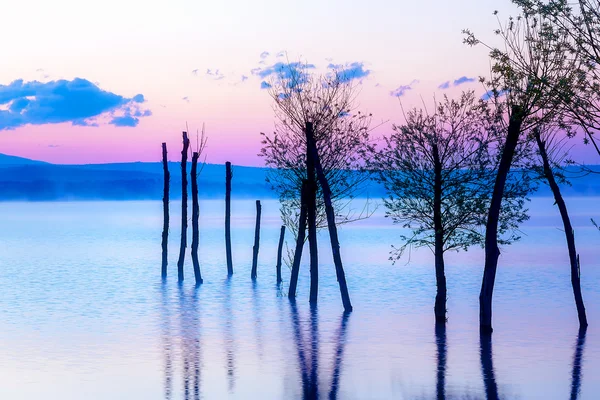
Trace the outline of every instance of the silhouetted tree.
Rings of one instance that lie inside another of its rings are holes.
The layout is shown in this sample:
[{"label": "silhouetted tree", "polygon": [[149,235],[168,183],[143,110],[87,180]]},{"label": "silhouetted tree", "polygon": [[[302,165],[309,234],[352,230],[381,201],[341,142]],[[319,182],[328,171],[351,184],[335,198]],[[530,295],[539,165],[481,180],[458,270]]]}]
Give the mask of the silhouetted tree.
[{"label": "silhouetted tree", "polygon": [[[447,292],[444,262],[444,252],[466,250],[473,245],[482,245],[484,241],[483,229],[491,199],[498,158],[496,152],[502,128],[497,112],[485,102],[476,100],[473,92],[465,92],[455,101],[445,96],[443,101],[435,104],[435,113],[430,115],[425,111],[415,109],[407,113],[405,124],[393,127],[394,131],[385,141],[383,148],[372,150],[372,156],[367,158],[367,166],[373,174],[375,180],[383,184],[390,198],[384,199],[387,217],[411,230],[410,236],[400,235],[403,245],[393,249],[391,259],[395,261],[410,247],[428,247],[434,252],[437,293],[434,307],[436,322],[443,324],[446,320],[446,304]],[[514,173],[507,177],[499,223],[500,244],[508,244],[519,239],[516,230],[519,224],[527,218],[524,204],[529,187],[526,175]]]},{"label": "silhouetted tree", "polygon": [[566,154],[563,149],[566,136],[559,136],[561,132],[550,127],[535,127],[532,132],[537,144],[541,167],[536,168],[538,172],[544,179],[547,183],[552,191],[555,202],[559,210],[563,224],[568,249],[571,274],[571,282],[575,300],[580,326],[584,329],[588,324],[582,296],[580,280],[580,269],[579,256],[576,251],[574,231],[563,196],[560,189],[559,183],[568,184],[569,182],[563,170]]},{"label": "silhouetted tree", "polygon": [[[357,218],[348,208],[351,200],[360,191],[368,176],[355,171],[360,164],[358,156],[360,149],[367,146],[369,141],[368,129],[371,117],[358,113],[352,115],[357,86],[345,75],[335,72],[330,75],[316,77],[306,74],[307,65],[292,63],[282,67],[276,79],[271,82],[270,94],[273,99],[277,124],[273,134],[263,134],[263,147],[259,156],[265,157],[265,163],[273,169],[268,173],[267,180],[280,197],[282,218],[285,224],[297,238],[301,206],[300,195],[303,180],[308,180],[310,186],[317,179],[309,158],[305,127],[307,122],[313,123],[315,140],[324,173],[331,189],[331,199],[336,211],[335,223],[345,223]],[[324,227],[327,219],[320,180],[316,185],[316,197],[313,206],[312,197],[307,198],[309,237],[311,256],[311,302],[316,301],[318,290],[318,264],[316,238],[316,229]]]},{"label": "silhouetted tree", "polygon": [[189,140],[187,132],[183,132],[183,145],[181,163],[182,185],[182,205],[181,228],[181,234],[180,251],[177,266],[178,264],[178,279],[180,282],[184,280],[184,269],[185,249],[187,245],[187,200],[188,196],[187,191],[187,155],[189,147]]},{"label": "silhouetted tree", "polygon": [[253,253],[253,257],[251,275],[252,280],[257,278],[257,265],[259,249],[260,235],[260,229],[261,209],[261,205],[260,200],[256,200],[256,219],[254,240]]},{"label": "silhouetted tree", "polygon": [[161,275],[163,279],[167,277],[168,251],[168,242],[169,220],[169,196],[170,174],[168,169],[167,150],[166,143],[162,142],[162,160],[164,180],[163,191],[163,216],[162,247],[162,266]]},{"label": "silhouetted tree", "polygon": [[[489,48],[492,65],[492,74],[490,80],[483,80],[484,84],[490,89],[486,96],[506,111],[508,120],[491,201],[487,215],[485,246],[485,264],[480,297],[480,327],[483,332],[492,332],[492,299],[496,273],[500,252],[498,246],[499,221],[506,182],[519,146],[527,137],[523,134],[539,124],[554,121],[557,125],[566,127],[564,119],[564,103],[557,100],[562,96],[555,93],[559,92],[568,97],[571,90],[572,73],[571,62],[560,49],[566,50],[564,35],[544,35],[544,26],[537,16],[524,15],[515,19],[511,18],[506,25],[500,25],[496,32],[502,41],[503,49],[483,44]],[[481,43],[471,32],[465,31],[467,44],[476,45]],[[552,94],[547,88],[552,87]]]},{"label": "silhouetted tree", "polygon": [[226,193],[225,200],[226,204],[225,217],[225,232],[226,252],[227,266],[228,276],[233,275],[232,255],[231,242],[231,183],[233,175],[232,170],[231,162],[227,161],[226,164]]},{"label": "silhouetted tree", "polygon": [[198,177],[204,165],[203,162],[199,172],[198,169],[198,159],[205,149],[206,139],[203,129],[201,138],[197,141],[196,150],[192,156],[191,178],[192,202],[192,240],[191,253],[196,283],[197,285],[203,282],[198,258],[199,236],[199,213],[198,190]]}]

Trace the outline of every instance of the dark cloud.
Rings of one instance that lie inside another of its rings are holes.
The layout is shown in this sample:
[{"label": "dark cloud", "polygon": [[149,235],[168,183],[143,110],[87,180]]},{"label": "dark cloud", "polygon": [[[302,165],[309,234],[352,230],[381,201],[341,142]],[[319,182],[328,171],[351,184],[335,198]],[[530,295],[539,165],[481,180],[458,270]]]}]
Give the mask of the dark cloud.
[{"label": "dark cloud", "polygon": [[287,63],[285,62],[278,62],[272,65],[262,68],[256,68],[251,70],[252,74],[257,76],[263,80],[261,83],[261,88],[265,88],[264,84],[266,83],[264,79],[270,76],[275,76],[277,80],[284,81],[291,81],[287,84],[292,85],[300,84],[306,82],[308,75],[306,70],[315,68],[315,65],[298,62]]},{"label": "dark cloud", "polygon": [[438,89],[440,89],[444,90],[449,88],[450,86],[450,81],[447,81],[443,83],[438,86]]},{"label": "dark cloud", "polygon": [[463,85],[461,84],[475,82],[476,80],[475,78],[471,78],[464,76],[454,80],[453,85],[456,86]]},{"label": "dark cloud", "polygon": [[[144,96],[139,94],[131,98],[126,98],[120,95],[100,89],[97,85],[85,79],[77,78],[70,80],[59,80],[42,83],[38,81],[25,82],[21,80],[17,80],[7,85],[0,85],[0,106],[6,106],[0,110],[0,130],[17,128],[28,124],[37,125],[68,122],[78,126],[97,126],[96,118],[106,114],[114,117],[115,113],[120,113],[127,109],[132,108],[144,116],[151,111],[141,111],[139,105],[145,101]],[[133,126],[131,124],[118,126]]]},{"label": "dark cloud", "polygon": [[483,94],[481,97],[482,100],[487,101],[492,99],[496,97],[501,97],[507,93],[507,91],[506,90],[502,90],[495,92],[494,90],[490,90]]},{"label": "dark cloud", "polygon": [[261,89],[268,89],[272,87],[272,85],[265,81],[262,81],[261,84]]}]

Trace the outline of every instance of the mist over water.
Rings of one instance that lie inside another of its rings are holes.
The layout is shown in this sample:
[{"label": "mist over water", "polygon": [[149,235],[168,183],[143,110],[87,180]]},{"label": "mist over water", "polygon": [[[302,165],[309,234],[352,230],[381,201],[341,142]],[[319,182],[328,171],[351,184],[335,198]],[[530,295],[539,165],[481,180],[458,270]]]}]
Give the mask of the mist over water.
[{"label": "mist over water", "polygon": [[[580,335],[570,281],[568,256],[560,218],[551,198],[539,197],[530,202],[531,218],[523,227],[523,238],[518,244],[502,248],[494,296],[494,331],[491,341],[479,338],[478,298],[483,268],[483,250],[475,247],[465,253],[446,254],[449,321],[445,330],[434,329],[435,278],[431,251],[420,249],[393,265],[388,261],[390,246],[396,243],[401,229],[383,217],[383,207],[370,219],[341,227],[339,238],[354,312],[344,315],[326,231],[319,233],[320,288],[318,308],[309,307],[308,252],[303,259],[296,302],[291,304],[286,295],[290,272],[284,264],[282,287],[277,287],[275,266],[280,224],[278,202],[264,201],[257,281],[250,281],[255,212],[255,201],[232,201],[233,278],[226,279],[223,200],[200,201],[200,262],[205,283],[196,289],[188,247],[184,284],[178,285],[176,263],[179,240],[179,202],[172,201],[168,280],[160,280],[162,212],[161,201],[115,202],[1,203],[0,218],[0,399],[224,399],[295,399],[310,398],[341,399],[481,399],[498,397],[505,399],[595,399],[600,391],[600,237],[588,218],[599,218],[598,197],[567,198],[581,260],[582,289],[590,325],[585,336]],[[286,244],[294,248],[289,230]]]}]

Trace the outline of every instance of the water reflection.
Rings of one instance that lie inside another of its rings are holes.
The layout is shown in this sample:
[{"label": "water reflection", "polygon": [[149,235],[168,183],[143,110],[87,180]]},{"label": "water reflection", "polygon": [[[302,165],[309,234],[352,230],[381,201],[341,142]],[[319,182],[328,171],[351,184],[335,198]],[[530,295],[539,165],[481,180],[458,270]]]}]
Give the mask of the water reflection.
[{"label": "water reflection", "polygon": [[493,365],[492,352],[492,335],[490,334],[480,333],[480,352],[482,373],[486,397],[487,400],[498,400],[498,392]]},{"label": "water reflection", "polygon": [[164,374],[164,393],[165,399],[170,400],[172,395],[172,376],[173,372],[172,351],[172,342],[171,321],[169,309],[169,300],[166,281],[164,279],[161,285],[161,305],[160,309],[161,321],[161,333],[163,356],[164,364],[163,368]]},{"label": "water reflection", "polygon": [[[302,398],[308,400],[319,399],[320,395],[319,386],[319,330],[318,309],[316,305],[311,305],[310,309],[309,328],[309,347],[304,339],[302,326],[297,306],[295,301],[290,301],[290,313],[293,333],[300,374],[302,389]],[[340,319],[340,323],[334,340],[335,348],[331,382],[328,394],[328,398],[331,400],[337,399],[340,383],[341,370],[343,363],[343,359],[346,340],[346,336],[349,313],[344,313]]]},{"label": "water reflection", "polygon": [[224,316],[224,342],[226,358],[227,379],[228,391],[233,394],[235,386],[235,345],[233,327],[233,321],[231,297],[231,277],[228,277],[225,282],[224,299],[223,298],[224,310],[223,316]]},{"label": "water reflection", "polygon": [[[173,395],[174,369],[174,353],[181,356],[183,398],[187,400],[192,399],[196,400],[200,398],[201,382],[201,330],[198,306],[198,288],[194,288],[191,293],[186,293],[182,285],[178,285],[177,309],[175,314],[169,296],[167,285],[164,281],[160,289],[162,299],[160,312],[161,318],[161,330],[164,367],[163,365],[164,379],[164,393],[165,399],[171,399]],[[178,315],[179,325],[178,333],[172,322],[172,315]]]},{"label": "water reflection", "polygon": [[446,376],[447,354],[446,328],[445,324],[441,324],[437,323],[435,326],[437,357],[436,392],[436,398],[439,400],[445,400],[446,396],[445,380]]},{"label": "water reflection", "polygon": [[572,374],[571,393],[570,400],[577,400],[579,396],[580,391],[582,370],[583,354],[585,344],[586,332],[586,328],[579,329],[579,331],[576,343],[572,369]]}]

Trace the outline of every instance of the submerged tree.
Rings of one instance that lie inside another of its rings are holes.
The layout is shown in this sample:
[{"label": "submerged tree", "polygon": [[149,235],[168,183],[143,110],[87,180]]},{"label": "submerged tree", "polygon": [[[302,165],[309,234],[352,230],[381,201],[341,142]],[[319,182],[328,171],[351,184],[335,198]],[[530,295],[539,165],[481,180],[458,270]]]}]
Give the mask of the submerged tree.
[{"label": "submerged tree", "polygon": [[[570,97],[573,67],[572,61],[567,57],[564,35],[546,35],[544,29],[543,16],[526,15],[515,19],[511,18],[505,26],[501,24],[496,33],[502,40],[503,48],[489,46],[492,65],[491,79],[483,81],[490,89],[485,97],[505,107],[508,121],[506,126],[501,154],[486,222],[485,253],[485,264],[480,297],[480,328],[482,332],[492,333],[492,299],[496,273],[500,251],[498,246],[499,226],[503,195],[518,147],[526,138],[525,133],[538,125],[552,121],[558,125],[564,125],[564,102],[557,99]],[[482,44],[471,32],[465,31],[467,44],[473,45]]]},{"label": "submerged tree", "polygon": [[[310,151],[307,140],[306,123],[312,122],[314,138],[323,173],[331,190],[332,207],[335,211],[335,223],[340,224],[363,217],[363,213],[357,216],[349,209],[352,198],[360,192],[368,177],[356,171],[361,164],[358,156],[369,144],[368,129],[371,117],[358,112],[353,114],[357,86],[340,71],[323,76],[311,76],[306,71],[307,66],[299,63],[292,63],[280,68],[276,79],[271,82],[269,91],[272,98],[277,122],[273,134],[263,134],[263,147],[260,154],[268,166],[273,168],[269,173],[267,179],[271,186],[279,195],[283,222],[291,230],[295,238],[299,237],[298,227],[304,223],[300,219],[301,210],[300,195],[303,181],[307,180],[308,190],[306,201],[311,257],[311,302],[316,301],[318,280],[316,230],[326,226],[327,219],[323,186],[317,175],[316,166],[308,155]],[[290,282],[290,287],[295,286],[296,282]],[[297,250],[302,251],[302,247],[295,246]]]},{"label": "submerged tree", "polygon": [[570,264],[571,282],[577,310],[580,327],[585,329],[588,324],[582,295],[580,279],[580,265],[579,256],[576,250],[574,229],[571,222],[565,201],[560,190],[560,184],[570,184],[564,169],[567,154],[564,149],[565,141],[568,140],[568,136],[562,134],[560,130],[550,127],[539,126],[533,129],[532,133],[538,146],[539,162],[533,167],[549,186],[553,194],[554,199],[560,213],[566,238]]},{"label": "submerged tree", "polygon": [[[405,124],[393,127],[394,131],[385,141],[383,148],[374,149],[367,165],[375,180],[383,184],[389,197],[385,200],[386,216],[411,231],[410,236],[401,235],[402,245],[393,249],[390,259],[397,260],[410,247],[427,247],[434,252],[437,290],[434,310],[436,322],[445,324],[447,291],[444,261],[444,252],[466,250],[473,245],[483,245],[485,236],[483,229],[491,199],[497,164],[497,153],[502,125],[496,110],[485,102],[476,100],[473,92],[465,92],[455,101],[445,96],[443,101],[435,104],[435,112],[431,116],[425,111],[415,109],[407,113]],[[519,173],[513,173],[507,177],[499,223],[499,243],[508,244],[518,239],[516,229],[527,217],[524,206],[529,187],[527,176]]]}]

